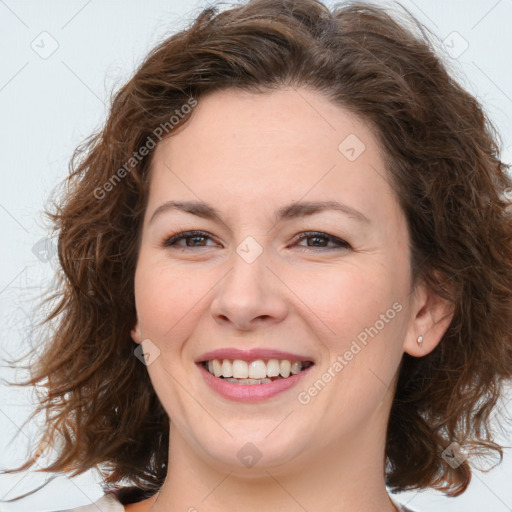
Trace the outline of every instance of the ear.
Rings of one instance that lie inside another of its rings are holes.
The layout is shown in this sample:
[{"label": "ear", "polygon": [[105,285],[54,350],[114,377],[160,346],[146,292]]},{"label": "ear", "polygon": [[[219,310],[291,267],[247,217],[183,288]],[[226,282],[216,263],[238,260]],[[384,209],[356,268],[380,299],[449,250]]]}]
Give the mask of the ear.
[{"label": "ear", "polygon": [[[404,343],[404,351],[410,355],[416,357],[421,357],[431,352],[438,345],[449,326],[452,320],[454,312],[454,304],[438,295],[423,282],[415,288],[413,295],[411,315],[411,322],[407,331]],[[418,343],[418,338],[422,337],[422,344]]]},{"label": "ear", "polygon": [[142,338],[140,326],[138,319],[136,322],[134,326],[130,332],[133,341],[139,344],[141,343],[143,338]]}]

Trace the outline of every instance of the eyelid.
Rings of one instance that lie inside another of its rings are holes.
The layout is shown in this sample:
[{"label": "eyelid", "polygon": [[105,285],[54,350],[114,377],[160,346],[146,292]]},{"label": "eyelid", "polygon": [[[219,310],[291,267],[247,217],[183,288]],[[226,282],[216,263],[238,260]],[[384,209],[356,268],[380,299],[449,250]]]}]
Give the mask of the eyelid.
[{"label": "eyelid", "polygon": [[327,249],[325,250],[333,249],[331,250],[343,248],[352,249],[352,245],[345,240],[321,231],[305,231],[300,233],[295,237],[293,241],[300,241],[307,238],[316,236],[327,239],[329,242],[333,242],[339,245],[336,247],[316,247],[307,246],[307,248],[315,250],[316,249]]},{"label": "eyelid", "polygon": [[[298,246],[305,249],[316,250],[352,249],[351,244],[345,240],[321,231],[302,231],[293,238],[292,243],[299,242],[310,237],[316,237],[323,238],[333,243],[337,244],[337,246],[331,247]],[[167,248],[176,246],[176,242],[190,238],[196,237],[200,237],[215,241],[215,238],[208,232],[200,230],[184,230],[164,239],[162,243],[163,247]],[[188,249],[212,247],[211,245],[207,245],[203,246],[190,247],[186,246],[177,246],[183,249]]]},{"label": "eyelid", "polygon": [[[214,237],[209,233],[205,231],[197,230],[187,230],[181,231],[175,234],[165,238],[161,244],[165,247],[173,247],[175,242],[177,242],[189,238],[197,237],[201,237],[209,239],[215,241]],[[212,247],[210,246],[202,246],[205,247]],[[189,248],[184,246],[183,248]],[[194,249],[191,246],[190,249]]]}]

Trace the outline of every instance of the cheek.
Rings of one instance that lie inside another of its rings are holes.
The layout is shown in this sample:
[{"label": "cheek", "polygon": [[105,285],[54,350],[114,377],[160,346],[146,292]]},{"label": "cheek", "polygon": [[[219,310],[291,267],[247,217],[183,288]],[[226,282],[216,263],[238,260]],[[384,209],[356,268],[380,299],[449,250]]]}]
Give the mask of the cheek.
[{"label": "cheek", "polygon": [[194,307],[205,294],[207,287],[196,278],[196,273],[174,268],[165,263],[141,259],[135,275],[135,294],[137,314],[142,330],[142,335],[154,340],[160,344],[164,344],[166,340],[177,337],[183,329],[194,317]]},{"label": "cheek", "polygon": [[308,304],[316,315],[309,315],[319,327],[315,333],[325,347],[327,358],[322,360],[322,381],[327,381],[329,392],[316,394],[315,385],[306,392],[311,394],[320,409],[330,410],[327,414],[334,424],[346,410],[359,411],[352,421],[357,421],[377,408],[387,394],[402,355],[402,342],[406,320],[406,309],[401,297],[406,282],[385,265],[379,265],[336,272],[317,280],[318,287],[308,288],[311,295]]},{"label": "cheek", "polygon": [[342,343],[352,339],[364,328],[374,324],[379,318],[380,314],[386,312],[398,298],[398,291],[392,277],[382,266],[364,266],[347,265],[334,268],[330,272],[324,269],[312,277],[311,273],[308,277],[302,279],[297,289],[297,295],[311,311],[317,319],[321,320],[322,329],[326,339],[337,339]]}]

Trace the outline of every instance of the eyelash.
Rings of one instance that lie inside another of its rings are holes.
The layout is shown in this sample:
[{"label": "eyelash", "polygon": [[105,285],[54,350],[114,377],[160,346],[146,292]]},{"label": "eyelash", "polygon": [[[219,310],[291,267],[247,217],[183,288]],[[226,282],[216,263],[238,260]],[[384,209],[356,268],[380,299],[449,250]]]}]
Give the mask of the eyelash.
[{"label": "eyelash", "polygon": [[[300,246],[306,249],[310,249],[314,250],[319,249],[333,250],[340,249],[352,249],[349,243],[343,240],[328,234],[321,232],[304,232],[294,238],[293,242],[304,240],[308,238],[323,238],[331,242],[338,244],[338,247],[324,247],[304,246]],[[162,246],[168,248],[177,247],[176,243],[182,240],[193,238],[204,238],[211,239],[211,237],[208,233],[201,231],[194,230],[192,231],[184,231],[170,237],[163,242]],[[178,246],[186,250],[196,247],[210,247],[208,246]]]}]

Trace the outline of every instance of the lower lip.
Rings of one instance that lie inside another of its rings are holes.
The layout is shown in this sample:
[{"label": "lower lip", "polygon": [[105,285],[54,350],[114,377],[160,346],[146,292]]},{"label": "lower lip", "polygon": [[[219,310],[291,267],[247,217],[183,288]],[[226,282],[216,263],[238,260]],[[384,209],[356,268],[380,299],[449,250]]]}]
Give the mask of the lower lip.
[{"label": "lower lip", "polygon": [[314,365],[309,367],[294,375],[287,378],[278,379],[270,383],[260,384],[236,384],[228,382],[211,374],[200,362],[198,366],[206,382],[215,392],[228,399],[243,402],[256,402],[265,400],[285,391],[297,384]]}]

